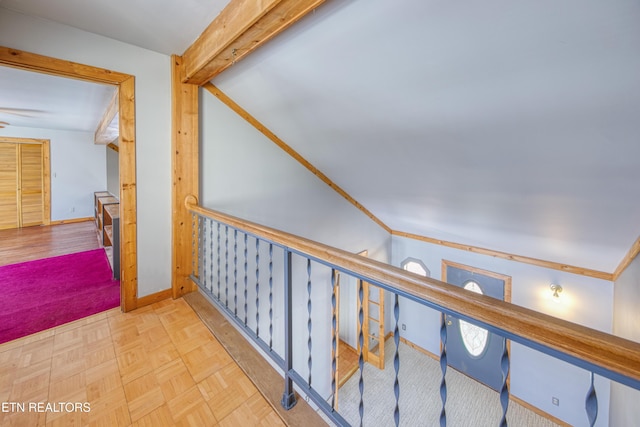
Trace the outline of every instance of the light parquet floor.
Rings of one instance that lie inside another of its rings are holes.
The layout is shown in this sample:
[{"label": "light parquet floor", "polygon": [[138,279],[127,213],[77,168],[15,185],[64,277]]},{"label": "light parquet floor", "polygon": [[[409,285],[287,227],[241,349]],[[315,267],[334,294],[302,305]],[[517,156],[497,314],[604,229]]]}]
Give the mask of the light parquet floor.
[{"label": "light parquet floor", "polygon": [[[185,301],[179,299],[163,301],[129,313],[121,313],[118,308],[24,338],[0,345],[0,426],[234,426],[284,426],[283,422]],[[90,411],[74,410],[60,403],[88,404]],[[28,407],[43,401],[42,407]],[[18,405],[24,404],[24,413]]]}]

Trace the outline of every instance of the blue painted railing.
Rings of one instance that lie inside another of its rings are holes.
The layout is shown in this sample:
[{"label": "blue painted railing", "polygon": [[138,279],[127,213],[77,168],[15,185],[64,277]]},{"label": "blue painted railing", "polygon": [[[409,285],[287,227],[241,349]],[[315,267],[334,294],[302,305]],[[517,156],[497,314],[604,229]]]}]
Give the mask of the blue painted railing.
[{"label": "blue painted railing", "polygon": [[[297,403],[296,391],[310,399],[334,424],[350,425],[336,408],[338,388],[336,381],[337,343],[336,272],[358,279],[358,298],[360,302],[358,348],[363,349],[362,280],[384,289],[393,296],[394,339],[395,351],[393,358],[395,377],[389,391],[396,399],[391,415],[396,426],[402,424],[402,407],[399,403],[402,387],[398,374],[401,362],[399,353],[400,333],[398,326],[400,296],[441,312],[441,343],[439,388],[442,406],[439,417],[425,424],[447,426],[447,342],[446,315],[452,315],[487,329],[491,332],[586,370],[591,378],[589,389],[585,390],[585,423],[593,427],[597,419],[599,405],[593,378],[598,375],[640,390],[640,344],[475,293],[429,278],[422,278],[398,268],[286,233],[197,206],[194,198],[187,198],[186,205],[193,215],[192,279],[206,296],[224,313],[281,369],[284,379],[282,406],[289,409]],[[509,380],[510,361],[506,340],[501,359],[502,383],[499,392],[502,415],[495,424],[506,427],[509,398]],[[358,356],[359,424],[363,425],[367,403],[364,396],[364,358],[361,350]],[[328,349],[329,362],[318,368],[315,349]],[[242,290],[238,290],[238,255],[241,246]],[[255,283],[249,287],[249,262],[255,262]],[[329,333],[314,332],[329,327]],[[314,344],[314,337],[322,341]],[[265,298],[269,304],[260,304]]]}]

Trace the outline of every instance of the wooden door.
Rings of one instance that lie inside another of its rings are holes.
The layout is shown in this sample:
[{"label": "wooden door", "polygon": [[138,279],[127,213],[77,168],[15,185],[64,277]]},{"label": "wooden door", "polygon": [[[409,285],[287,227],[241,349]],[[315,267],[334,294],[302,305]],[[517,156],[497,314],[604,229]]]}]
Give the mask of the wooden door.
[{"label": "wooden door", "polygon": [[18,190],[19,198],[20,223],[22,227],[40,225],[44,223],[43,176],[43,167],[42,144],[19,144],[19,186]]},{"label": "wooden door", "polygon": [[17,187],[18,188],[18,144],[10,144],[0,143],[0,229],[18,228],[19,224]]},{"label": "wooden door", "polygon": [[40,225],[49,223],[48,183],[46,179],[48,175],[48,141],[45,142],[26,143],[0,142],[0,229],[4,229]]}]

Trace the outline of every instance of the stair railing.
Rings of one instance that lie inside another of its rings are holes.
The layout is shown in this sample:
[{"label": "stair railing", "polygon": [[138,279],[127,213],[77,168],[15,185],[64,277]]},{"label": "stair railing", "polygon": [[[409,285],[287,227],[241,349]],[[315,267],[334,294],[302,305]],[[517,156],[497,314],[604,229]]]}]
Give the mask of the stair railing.
[{"label": "stair railing", "polygon": [[[438,421],[442,427],[446,425],[447,384],[445,376],[447,369],[447,334],[445,322],[447,314],[472,323],[505,338],[584,369],[590,377],[590,385],[585,392],[585,416],[589,426],[594,426],[598,412],[598,405],[593,376],[599,375],[640,391],[640,343],[635,342],[476,293],[430,278],[420,277],[402,269],[281,231],[198,206],[196,198],[189,195],[184,203],[193,216],[193,265],[191,278],[210,301],[229,317],[282,371],[285,383],[281,404],[288,409],[296,404],[295,388],[310,399],[336,425],[351,425],[336,409],[337,384],[336,377],[338,339],[335,282],[337,273],[355,277],[359,284],[357,298],[362,302],[362,280],[391,293],[394,304],[394,383],[395,407],[392,414],[395,425],[399,425],[402,415],[398,399],[403,386],[399,381],[399,297],[403,297],[441,312],[440,392],[442,407]],[[499,391],[503,417],[495,423],[505,427],[509,396],[509,353],[505,344],[502,356],[502,384]],[[365,404],[364,398],[363,355],[359,353],[359,425],[363,424]],[[361,303],[358,315],[360,349],[363,345],[363,314]]]}]

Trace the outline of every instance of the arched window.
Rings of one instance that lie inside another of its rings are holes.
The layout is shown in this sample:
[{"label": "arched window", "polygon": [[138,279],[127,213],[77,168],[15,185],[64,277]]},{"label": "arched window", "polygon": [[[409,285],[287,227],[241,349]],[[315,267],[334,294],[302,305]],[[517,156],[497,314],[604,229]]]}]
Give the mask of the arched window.
[{"label": "arched window", "polygon": [[404,270],[412,272],[426,277],[430,277],[430,271],[422,261],[414,258],[406,258],[401,264],[401,266]]},{"label": "arched window", "polygon": [[[470,355],[477,358],[483,354],[487,347],[489,334],[488,330],[472,324],[460,319],[460,331],[464,345]],[[469,279],[462,288],[482,295],[483,293],[482,288],[475,282]]]}]

